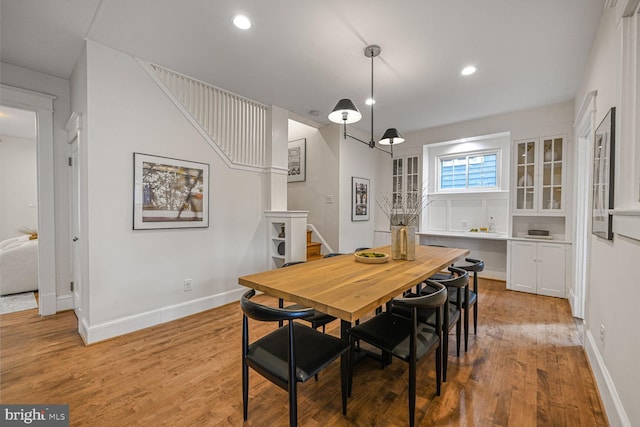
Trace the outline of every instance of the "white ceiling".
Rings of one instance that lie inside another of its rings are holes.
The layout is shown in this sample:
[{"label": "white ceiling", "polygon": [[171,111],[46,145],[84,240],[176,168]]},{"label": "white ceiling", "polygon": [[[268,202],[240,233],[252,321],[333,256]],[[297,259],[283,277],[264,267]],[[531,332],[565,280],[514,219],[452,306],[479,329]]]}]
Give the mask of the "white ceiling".
[{"label": "white ceiling", "polygon": [[[388,127],[396,127],[403,132],[570,100],[575,96],[604,5],[603,0],[179,0],[0,0],[0,51],[1,61],[68,79],[82,48],[84,37],[196,78],[267,105],[277,105],[322,124],[339,98],[351,97],[363,114],[363,120],[356,126],[368,131],[370,116],[364,102],[370,92],[370,61],[362,52],[368,44],[380,44],[383,53],[375,60],[375,117],[376,137]],[[251,17],[254,26],[244,33],[231,25],[231,16],[240,11]],[[479,72],[465,79],[459,72],[466,64],[476,64]]]}]

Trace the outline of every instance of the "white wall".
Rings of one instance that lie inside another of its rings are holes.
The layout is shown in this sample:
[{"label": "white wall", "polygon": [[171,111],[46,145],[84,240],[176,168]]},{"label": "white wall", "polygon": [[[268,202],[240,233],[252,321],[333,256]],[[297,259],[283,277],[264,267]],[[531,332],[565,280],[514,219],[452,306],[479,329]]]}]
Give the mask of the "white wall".
[{"label": "white wall", "polygon": [[[335,133],[327,132],[329,129],[320,129],[289,119],[289,141],[306,138],[306,182],[292,182],[287,185],[288,189],[288,210],[309,210],[308,223],[313,224],[333,250],[337,251],[339,244],[339,223],[338,219],[339,211],[339,154],[336,150],[338,142]],[[334,201],[330,204],[326,198],[331,195]],[[329,140],[325,140],[325,134],[329,135]]]},{"label": "white wall", "polygon": [[[243,289],[237,285],[237,276],[267,269],[265,209],[266,174],[229,169],[149,77],[133,57],[92,42],[87,41],[87,105],[86,120],[88,131],[86,146],[87,199],[88,275],[87,285],[90,292],[90,315],[87,319],[85,340],[92,342],[179,317],[237,299]],[[138,152],[201,162],[210,164],[210,227],[205,229],[153,230],[132,230],[133,170],[133,152]],[[184,292],[183,280],[192,279],[193,292]]]},{"label": "white wall", "polygon": [[20,230],[26,227],[37,230],[37,211],[35,203],[37,202],[37,174],[36,151],[36,140],[32,139],[9,136],[0,136],[0,241],[23,234]]},{"label": "white wall", "polygon": [[[349,253],[360,247],[372,247],[376,220],[375,200],[379,193],[378,179],[390,179],[391,167],[389,167],[389,175],[380,177],[378,171],[379,157],[383,156],[390,157],[376,149],[372,149],[358,141],[348,139],[344,140],[340,132],[339,145],[339,180],[339,201],[340,205],[339,224],[339,245],[338,252]],[[351,211],[352,207],[352,177],[366,178],[370,180],[369,197],[369,203],[370,219],[366,221],[352,221]],[[368,140],[368,137],[354,129],[349,129],[349,133],[363,140]],[[334,129],[340,130],[339,125],[330,125]]]},{"label": "white wall", "polygon": [[[616,234],[612,242],[590,235],[590,270],[588,278],[586,313],[586,347],[595,376],[612,425],[640,425],[640,412],[638,386],[640,378],[640,335],[637,331],[637,302],[640,298],[640,289],[634,265],[640,258],[640,242]],[[614,9],[606,9],[601,19],[588,64],[575,100],[576,108],[581,105],[588,91],[597,90],[596,107],[596,121],[600,123],[611,107],[618,105],[618,93],[630,88],[620,88],[619,71],[621,31],[616,22]],[[632,185],[626,180],[633,165],[633,158],[619,158],[615,175],[616,185]],[[618,138],[616,143],[622,152],[638,142]],[[605,328],[604,343],[600,341],[600,330],[602,324]],[[616,208],[621,205],[620,197],[615,197]]]}]

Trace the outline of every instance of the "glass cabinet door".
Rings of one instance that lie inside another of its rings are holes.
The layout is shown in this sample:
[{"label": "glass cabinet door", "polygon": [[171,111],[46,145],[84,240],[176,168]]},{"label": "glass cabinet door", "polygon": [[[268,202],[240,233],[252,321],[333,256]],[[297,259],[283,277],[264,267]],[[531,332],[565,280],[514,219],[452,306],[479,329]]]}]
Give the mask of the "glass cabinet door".
[{"label": "glass cabinet door", "polygon": [[546,138],[542,140],[543,157],[542,166],[543,170],[542,195],[542,201],[541,210],[545,211],[562,210],[562,190],[563,160],[564,156],[563,149],[563,138],[559,137],[555,138]]},{"label": "glass cabinet door", "polygon": [[516,194],[516,210],[533,210],[535,207],[535,185],[536,175],[535,171],[536,151],[536,140],[519,142],[517,146]]}]

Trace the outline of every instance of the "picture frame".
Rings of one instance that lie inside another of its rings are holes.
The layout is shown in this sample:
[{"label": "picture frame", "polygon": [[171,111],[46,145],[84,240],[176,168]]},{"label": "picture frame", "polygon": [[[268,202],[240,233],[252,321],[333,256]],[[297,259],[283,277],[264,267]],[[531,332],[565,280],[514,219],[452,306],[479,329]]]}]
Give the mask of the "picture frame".
[{"label": "picture frame", "polygon": [[158,229],[193,228],[207,228],[209,224],[209,164],[139,153],[133,153],[134,162],[133,217],[133,230]]},{"label": "picture frame", "polygon": [[370,180],[365,178],[356,177],[352,177],[352,221],[368,221],[370,217],[370,205],[369,201],[370,197]]},{"label": "picture frame", "polygon": [[306,138],[296,140],[288,142],[288,173],[287,182],[304,182],[306,179]]},{"label": "picture frame", "polygon": [[592,234],[608,240],[613,240],[612,219],[612,215],[608,212],[614,208],[614,183],[615,149],[615,118],[616,108],[612,107],[597,128],[595,132],[594,141],[593,172],[592,215]]}]

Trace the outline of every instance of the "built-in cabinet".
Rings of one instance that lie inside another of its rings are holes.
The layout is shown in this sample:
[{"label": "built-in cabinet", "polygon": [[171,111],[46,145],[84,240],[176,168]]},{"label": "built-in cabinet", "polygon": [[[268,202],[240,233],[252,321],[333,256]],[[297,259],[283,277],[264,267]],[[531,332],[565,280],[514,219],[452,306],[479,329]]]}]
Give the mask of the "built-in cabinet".
[{"label": "built-in cabinet", "polygon": [[509,240],[508,245],[508,281],[510,289],[520,291],[562,298],[566,298],[566,287],[567,257],[569,245],[564,243],[539,242],[519,240]]},{"label": "built-in cabinet", "polygon": [[[567,204],[568,197],[567,190],[567,139],[565,134],[524,139],[514,141],[513,146],[511,195],[510,236],[507,246],[507,288],[514,290],[565,298],[568,279],[567,267],[570,263],[570,231]],[[529,236],[529,230],[549,230],[549,236]]]},{"label": "built-in cabinet", "polygon": [[[395,209],[399,212],[406,212],[407,202],[419,200],[419,196],[421,196],[423,191],[420,179],[419,156],[415,155],[410,155],[402,157],[397,157],[393,159],[392,174],[392,202]],[[399,218],[401,221],[405,218]]]},{"label": "built-in cabinet", "polygon": [[515,187],[513,207],[513,211],[519,213],[525,212],[532,213],[558,213],[565,212],[565,191],[566,169],[565,165],[566,151],[566,137],[561,135],[538,138],[533,138],[515,141],[514,154],[515,158],[513,163],[515,167],[514,178]]},{"label": "built-in cabinet", "polygon": [[268,231],[268,251],[270,259],[270,267],[277,268],[281,267],[284,263],[298,261],[306,261],[306,234],[308,211],[268,211],[266,214]]}]

